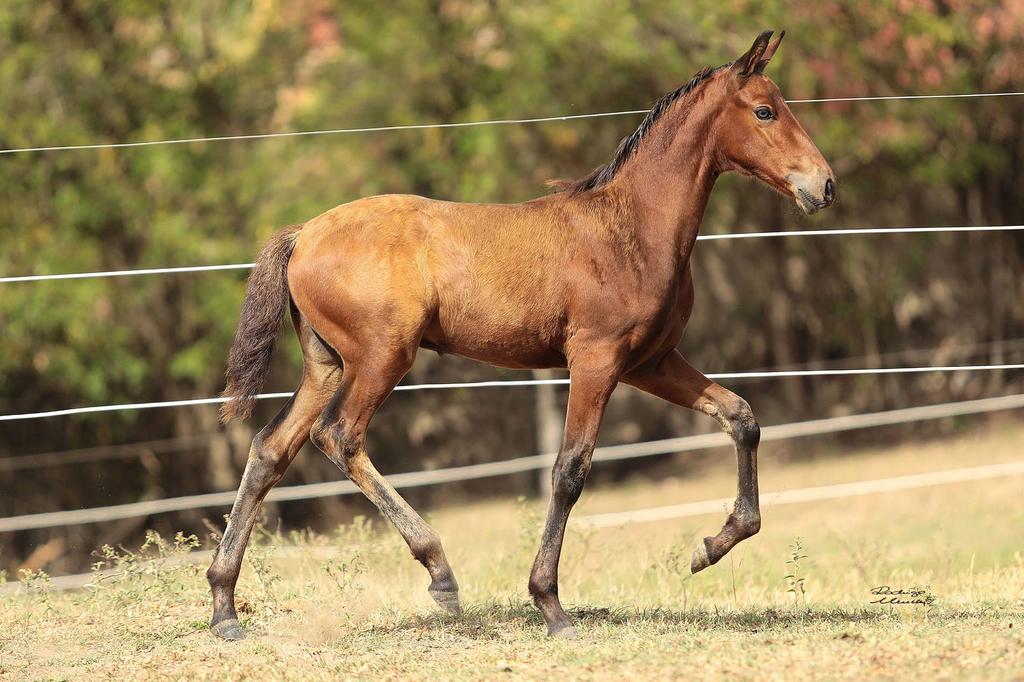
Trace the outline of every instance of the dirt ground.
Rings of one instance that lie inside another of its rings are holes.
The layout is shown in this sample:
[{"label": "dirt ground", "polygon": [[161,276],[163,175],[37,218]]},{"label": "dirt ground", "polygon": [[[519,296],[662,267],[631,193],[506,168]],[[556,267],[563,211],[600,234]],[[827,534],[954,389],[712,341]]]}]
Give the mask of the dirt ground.
[{"label": "dirt ground", "polygon": [[[762,449],[763,530],[716,565],[695,576],[688,575],[689,553],[696,539],[718,530],[725,513],[600,528],[572,524],[563,554],[560,594],[578,622],[578,641],[549,640],[526,592],[528,572],[539,536],[544,503],[502,499],[431,514],[459,579],[465,612],[457,617],[439,614],[425,591],[429,580],[393,530],[374,521],[360,521],[329,536],[261,532],[247,557],[238,591],[240,611],[250,636],[238,643],[221,642],[208,634],[209,600],[203,565],[172,565],[193,544],[184,538],[153,538],[143,552],[109,551],[106,563],[121,566],[123,575],[71,593],[51,590],[44,576],[24,576],[18,595],[0,597],[0,677],[7,679],[481,679],[486,678],[677,679],[1024,679],[1024,477],[1016,476],[772,507],[770,492],[1024,459],[1024,424],[1002,421],[941,442],[857,451],[800,463],[787,456],[803,447],[798,440]],[[724,456],[699,476],[587,490],[573,517],[726,497],[735,489],[731,457]],[[916,604],[878,604],[877,588],[910,591]]]}]

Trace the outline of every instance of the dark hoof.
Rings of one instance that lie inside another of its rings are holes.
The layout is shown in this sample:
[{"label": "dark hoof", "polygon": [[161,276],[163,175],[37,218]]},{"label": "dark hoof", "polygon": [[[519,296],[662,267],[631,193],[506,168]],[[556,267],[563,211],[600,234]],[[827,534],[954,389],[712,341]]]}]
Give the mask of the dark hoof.
[{"label": "dark hoof", "polygon": [[711,565],[708,553],[707,544],[708,538],[705,538],[695,549],[692,555],[690,568],[691,574],[695,574]]},{"label": "dark hoof", "polygon": [[211,626],[211,632],[218,637],[225,640],[232,641],[241,640],[245,638],[245,632],[240,626],[237,619],[231,618],[217,623]]},{"label": "dark hoof", "polygon": [[569,623],[562,624],[553,624],[548,626],[548,636],[550,637],[568,640],[574,640],[578,638],[578,634],[577,631],[573,625]]},{"label": "dark hoof", "polygon": [[453,591],[428,590],[429,594],[442,609],[451,614],[461,614],[461,608],[457,590]]}]

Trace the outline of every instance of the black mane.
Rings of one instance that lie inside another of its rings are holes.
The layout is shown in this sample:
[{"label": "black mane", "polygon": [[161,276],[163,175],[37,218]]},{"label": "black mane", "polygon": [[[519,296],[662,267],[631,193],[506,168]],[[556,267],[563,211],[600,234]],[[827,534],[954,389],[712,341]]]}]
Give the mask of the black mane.
[{"label": "black mane", "polygon": [[563,189],[571,194],[578,194],[601,186],[611,181],[624,164],[635,151],[641,141],[647,136],[654,125],[676,101],[691,91],[719,70],[706,66],[688,82],[663,96],[657,101],[636,130],[621,141],[611,162],[596,168],[588,175],[578,180],[569,182]]}]

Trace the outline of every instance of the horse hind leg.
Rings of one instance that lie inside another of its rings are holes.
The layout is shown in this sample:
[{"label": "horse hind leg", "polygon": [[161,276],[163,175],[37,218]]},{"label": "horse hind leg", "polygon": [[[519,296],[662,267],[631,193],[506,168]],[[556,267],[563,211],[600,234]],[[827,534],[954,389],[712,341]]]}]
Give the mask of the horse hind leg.
[{"label": "horse hind leg", "polygon": [[444,552],[439,536],[416,512],[378,471],[369,458],[365,449],[366,428],[373,415],[411,365],[413,353],[407,357],[365,362],[356,367],[352,362],[347,363],[343,383],[313,427],[311,433],[312,442],[330,458],[396,528],[404,538],[414,558],[426,568],[432,579],[427,591],[440,606],[450,613],[460,612],[457,581]]},{"label": "horse hind leg", "polygon": [[296,455],[308,438],[310,427],[341,380],[341,367],[300,320],[296,319],[296,326],[304,353],[305,367],[302,381],[297,391],[272,421],[253,438],[248,460],[229,519],[226,529],[207,574],[213,600],[212,632],[223,639],[236,640],[245,636],[238,622],[234,599],[234,593],[246,547],[262,501],[270,490],[281,478]]}]

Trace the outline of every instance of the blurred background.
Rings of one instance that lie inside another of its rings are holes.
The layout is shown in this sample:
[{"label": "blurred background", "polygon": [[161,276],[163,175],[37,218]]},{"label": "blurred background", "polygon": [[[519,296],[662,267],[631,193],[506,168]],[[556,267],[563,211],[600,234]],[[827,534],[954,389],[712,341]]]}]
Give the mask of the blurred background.
[{"label": "blurred background", "polygon": [[[787,37],[768,71],[789,99],[1024,90],[1024,5],[1016,0],[885,0],[873,2],[709,0],[475,1],[210,0],[200,3],[33,0],[0,5],[0,149],[577,114],[645,108],[706,65],[718,65],[742,54],[762,28],[786,29]],[[467,201],[517,202],[543,194],[545,179],[580,176],[605,160],[642,117],[635,115],[571,121],[0,155],[0,276],[248,262],[272,232],[364,195],[396,192]],[[917,366],[1024,362],[1024,233],[786,238],[701,243],[694,254],[697,301],[681,351],[704,372],[802,368]],[[1024,222],[1024,97],[793,104],[793,110],[838,174],[840,202],[812,219],[750,179],[723,177],[712,196],[703,231],[713,233],[809,228],[1018,224]],[[245,270],[121,278],[0,284],[0,414],[115,403],[187,399],[217,395],[244,290]],[[117,412],[0,423],[0,516],[91,507],[235,489],[254,433],[281,407],[267,399],[246,423],[220,427],[215,406]],[[546,452],[564,407],[566,387],[397,392],[379,413],[369,433],[369,451],[384,474],[500,460]],[[762,425],[1020,392],[1024,373],[994,372],[726,381],[752,404]],[[227,506],[0,535],[0,569],[43,568],[53,574],[87,568],[94,547],[135,543],[147,528],[205,533],[204,519],[220,527]],[[610,405],[600,443],[615,444],[715,431],[715,423],[621,387]],[[488,495],[538,495],[548,474],[531,472],[405,491],[421,511]],[[966,425],[948,420],[792,441],[784,446],[792,457],[838,456],[851,444],[929,438]],[[268,523],[324,529],[373,509],[364,499],[348,495],[265,505]],[[594,482],[684,475],[706,457],[732,457],[728,449],[693,456],[661,456],[595,466]],[[406,382],[447,382],[531,377],[423,351]],[[280,485],[339,480],[343,474],[308,445]],[[292,391],[300,374],[299,348],[286,328],[267,390]]]}]

